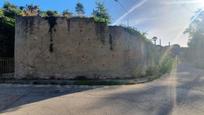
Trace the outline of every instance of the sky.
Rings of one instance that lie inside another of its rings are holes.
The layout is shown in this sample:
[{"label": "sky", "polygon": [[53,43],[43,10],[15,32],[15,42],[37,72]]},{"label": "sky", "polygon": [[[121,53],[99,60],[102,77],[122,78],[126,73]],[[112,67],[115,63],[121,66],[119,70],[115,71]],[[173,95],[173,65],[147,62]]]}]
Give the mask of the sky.
[{"label": "sky", "polygon": [[[99,1],[103,1],[111,17],[112,21],[111,25],[126,25],[131,26],[135,28],[140,31],[147,33],[147,36],[150,40],[153,36],[157,36],[162,41],[162,45],[164,46],[169,44],[169,42],[172,44],[178,44],[184,47],[187,46],[188,40],[189,40],[188,35],[184,35],[183,33],[188,26],[192,22],[191,17],[195,15],[195,12],[199,9],[204,7],[204,0],[116,0],[119,2],[115,2],[114,0],[98,0]],[[61,12],[66,9],[69,9],[69,11],[74,12],[75,6],[78,0],[4,0],[0,0],[0,6],[2,6],[5,1],[8,1],[18,6],[24,6],[27,4],[31,4],[38,5],[43,10],[55,10]],[[85,7],[85,11],[87,16],[91,16],[92,11],[95,7],[95,3],[97,0],[79,0]]]}]

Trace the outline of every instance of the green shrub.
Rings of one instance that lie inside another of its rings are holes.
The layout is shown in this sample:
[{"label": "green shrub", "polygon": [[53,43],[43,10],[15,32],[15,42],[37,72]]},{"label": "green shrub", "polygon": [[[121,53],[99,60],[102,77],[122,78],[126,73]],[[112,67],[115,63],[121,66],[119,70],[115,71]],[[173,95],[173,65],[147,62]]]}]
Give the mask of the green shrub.
[{"label": "green shrub", "polygon": [[133,77],[138,78],[143,77],[145,74],[142,69],[142,67],[139,67],[139,66],[135,68],[133,72]]},{"label": "green shrub", "polygon": [[95,22],[99,23],[103,23],[108,24],[112,21],[111,20],[106,8],[105,8],[104,4],[100,2],[96,2],[96,10],[93,11],[93,14],[92,12]]},{"label": "green shrub", "polygon": [[150,67],[146,70],[146,74],[144,75],[148,76],[152,76],[160,74],[159,73],[159,67],[157,66],[153,66],[155,67]]},{"label": "green shrub", "polygon": [[174,59],[170,57],[166,56],[162,61],[159,66],[159,72],[163,74],[170,72],[172,70]]}]

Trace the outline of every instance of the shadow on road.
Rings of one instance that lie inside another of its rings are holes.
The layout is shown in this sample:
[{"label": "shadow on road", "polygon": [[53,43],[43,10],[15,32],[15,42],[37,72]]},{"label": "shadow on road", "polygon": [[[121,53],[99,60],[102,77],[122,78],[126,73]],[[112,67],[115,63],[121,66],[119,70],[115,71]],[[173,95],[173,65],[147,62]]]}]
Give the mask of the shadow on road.
[{"label": "shadow on road", "polygon": [[167,82],[168,78],[167,79],[163,79],[160,81],[152,82],[153,85],[148,85],[145,87],[141,89],[136,89],[132,88],[122,92],[112,94],[112,95],[105,97],[104,97],[92,105],[86,108],[88,112],[89,111],[93,111],[96,110],[100,108],[111,108],[116,111],[118,111],[122,115],[124,114],[129,115],[137,113],[139,114],[150,115],[171,115],[175,113],[176,113],[178,108],[182,108],[189,107],[197,110],[202,111],[203,107],[198,105],[200,104],[201,106],[203,102],[204,104],[204,90],[200,90],[204,88],[204,74],[203,70],[199,70],[194,68],[189,67],[185,65],[180,65],[176,73],[176,85],[172,87],[171,80],[169,85],[163,82]]},{"label": "shadow on road", "polygon": [[[25,86],[27,87],[19,86],[1,86],[0,99],[1,105],[7,105],[4,107],[0,106],[2,112],[6,110],[13,111],[18,110],[23,105],[36,102],[43,100],[49,99],[55,97],[63,96],[63,98],[68,98],[70,99],[63,99],[71,101],[77,104],[73,106],[68,102],[63,104],[67,106],[66,111],[73,107],[77,113],[83,112],[81,113],[85,114],[90,115],[96,112],[102,114],[102,113],[106,114],[129,115],[136,115],[134,114],[143,115],[169,115],[180,114],[186,113],[191,114],[198,114],[196,112],[204,113],[204,105],[203,107],[204,99],[204,74],[203,70],[199,70],[185,65],[179,65],[177,71],[168,77],[157,80],[150,83],[141,84],[141,86],[135,85],[131,86],[117,87],[100,88],[96,90],[93,90],[86,92],[74,99],[71,98],[64,95],[69,95],[73,93],[87,90],[94,89],[89,87],[85,88],[76,87],[72,86],[62,87],[51,86],[47,87],[33,86]],[[54,99],[49,102],[55,102]],[[55,104],[51,105],[55,107]],[[84,95],[86,97],[84,100]]]},{"label": "shadow on road", "polygon": [[0,96],[0,113],[2,113],[6,111],[14,111],[18,109],[23,105],[32,103],[44,100],[65,95],[69,95],[75,93],[84,91],[92,89],[99,88],[100,86],[95,87],[85,86],[42,86],[24,85],[0,85],[0,91],[1,89]]}]

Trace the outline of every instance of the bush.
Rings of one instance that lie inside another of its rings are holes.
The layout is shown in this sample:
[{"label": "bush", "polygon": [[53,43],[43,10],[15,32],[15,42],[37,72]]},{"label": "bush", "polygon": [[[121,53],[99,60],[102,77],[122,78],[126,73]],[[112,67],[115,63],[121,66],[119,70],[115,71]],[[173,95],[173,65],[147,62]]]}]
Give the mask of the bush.
[{"label": "bush", "polygon": [[159,72],[163,74],[168,73],[172,70],[174,59],[170,57],[166,56],[162,61],[159,66]]},{"label": "bush", "polygon": [[135,68],[133,72],[133,77],[138,78],[144,77],[145,73],[143,72],[142,67],[139,67],[139,66]]},{"label": "bush", "polygon": [[99,23],[103,23],[108,24],[110,23],[110,17],[108,13],[106,8],[105,7],[103,3],[99,2],[96,3],[97,7],[96,5],[96,10],[93,11],[93,14],[92,12],[95,22]]},{"label": "bush", "polygon": [[155,67],[150,67],[146,70],[146,74],[144,75],[148,76],[152,76],[160,74],[159,73],[159,67],[157,66],[153,66]]}]

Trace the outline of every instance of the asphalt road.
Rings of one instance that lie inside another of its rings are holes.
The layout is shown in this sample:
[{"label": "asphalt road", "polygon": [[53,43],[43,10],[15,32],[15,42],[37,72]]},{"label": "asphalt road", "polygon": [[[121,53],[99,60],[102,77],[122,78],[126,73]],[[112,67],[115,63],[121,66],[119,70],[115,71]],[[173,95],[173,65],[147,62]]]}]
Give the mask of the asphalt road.
[{"label": "asphalt road", "polygon": [[26,86],[4,85],[0,85],[0,109],[3,115],[204,115],[204,70],[196,69],[188,65],[178,65],[171,74],[158,80],[154,81],[150,83],[133,85],[123,86],[96,87],[92,87],[93,89],[86,87],[64,86],[65,87],[47,86]]}]

